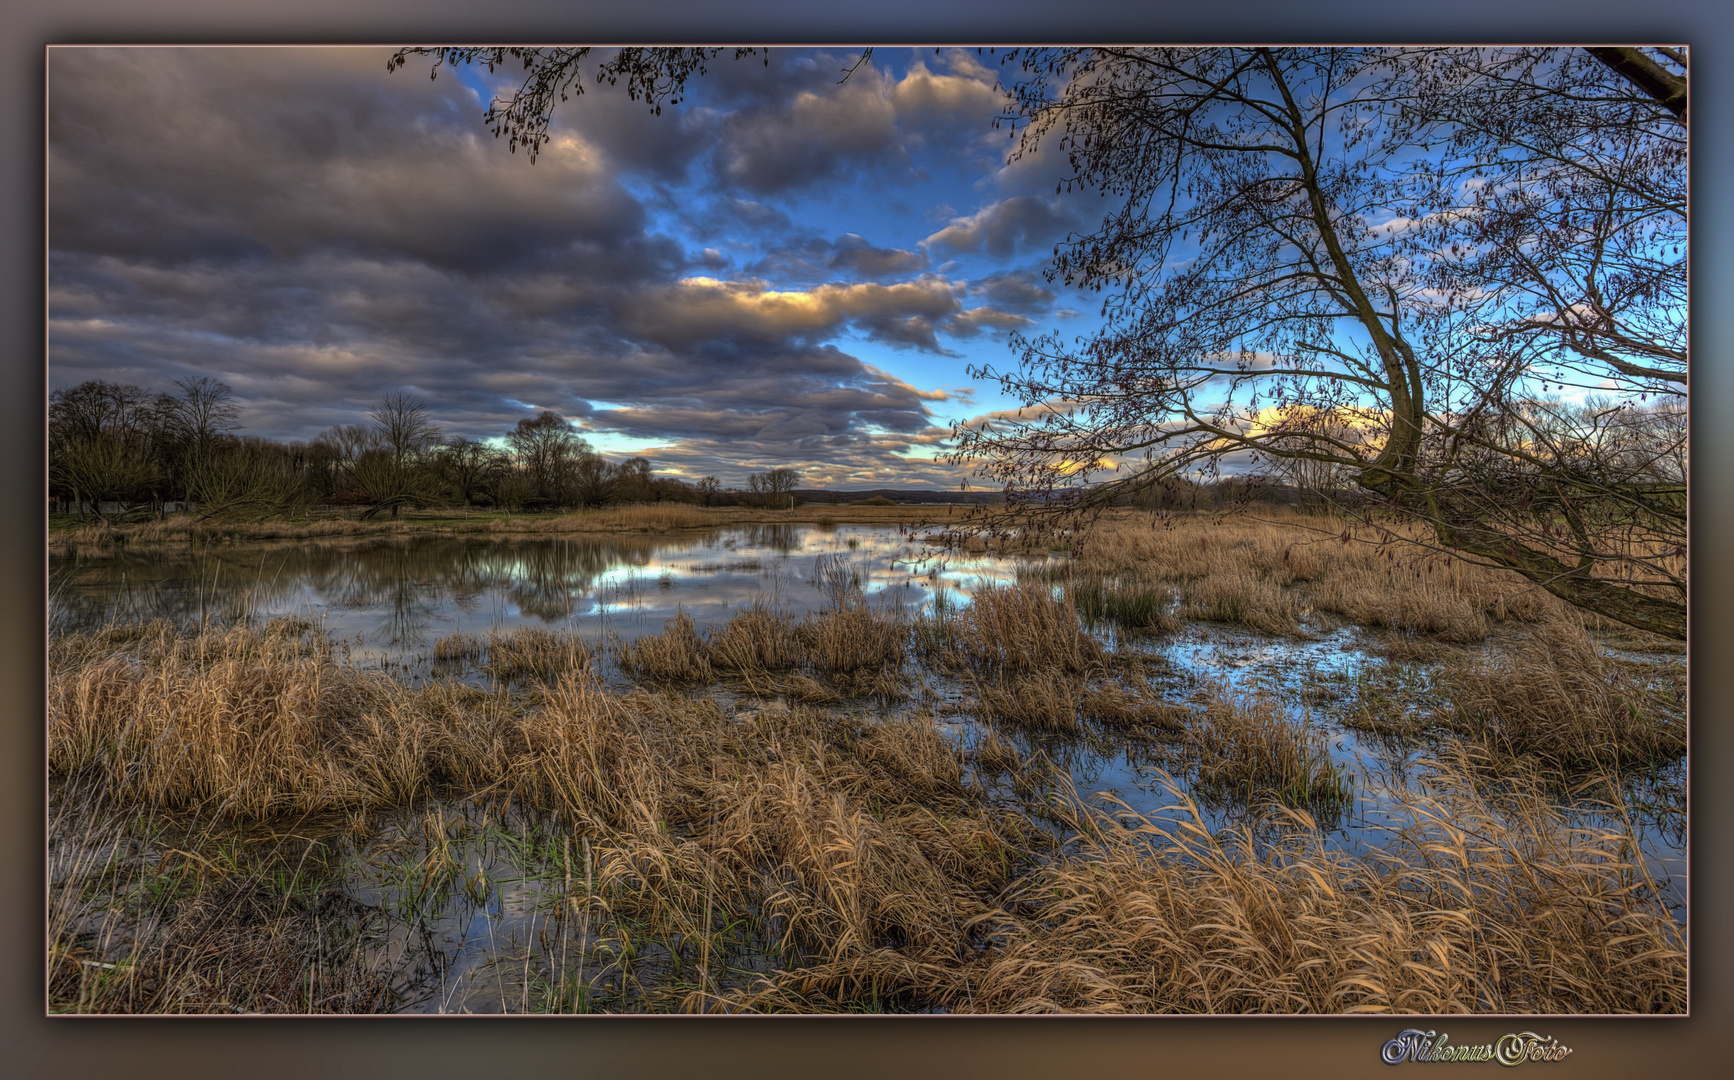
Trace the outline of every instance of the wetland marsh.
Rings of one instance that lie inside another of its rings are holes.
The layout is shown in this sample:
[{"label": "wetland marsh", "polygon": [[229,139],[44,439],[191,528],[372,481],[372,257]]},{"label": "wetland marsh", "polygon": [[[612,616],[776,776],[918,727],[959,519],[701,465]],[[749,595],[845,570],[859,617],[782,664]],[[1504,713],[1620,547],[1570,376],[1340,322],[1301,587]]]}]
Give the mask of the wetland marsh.
[{"label": "wetland marsh", "polygon": [[1597,623],[1510,579],[1447,557],[1403,555],[1328,520],[1119,515],[1099,524],[1076,551],[953,551],[869,522],[749,523],[665,534],[360,537],[62,555],[51,566],[49,1006],[58,1011],[230,1012],[589,1011],[1671,1012],[1685,1009],[1685,669],[1678,646]]}]

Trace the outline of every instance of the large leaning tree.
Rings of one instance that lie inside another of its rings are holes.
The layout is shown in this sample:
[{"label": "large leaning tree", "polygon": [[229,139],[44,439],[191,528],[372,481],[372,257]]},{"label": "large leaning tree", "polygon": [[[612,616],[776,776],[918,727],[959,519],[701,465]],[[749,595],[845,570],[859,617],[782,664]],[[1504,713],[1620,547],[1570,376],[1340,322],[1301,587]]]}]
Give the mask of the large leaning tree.
[{"label": "large leaning tree", "polygon": [[1070,186],[1100,192],[1107,210],[1099,228],[1058,246],[1049,277],[1104,294],[1100,331],[1074,340],[1018,337],[1014,370],[981,369],[1024,406],[1013,415],[958,427],[958,454],[1034,508],[1071,513],[1165,481],[1235,467],[1348,478],[1363,506],[1424,526],[1420,542],[1514,571],[1579,608],[1677,639],[1686,635],[1686,57],[1670,49],[1407,49],[1109,48],[1022,50],[1012,57],[1014,103],[1003,120],[1022,128],[1016,154],[1059,153]]}]

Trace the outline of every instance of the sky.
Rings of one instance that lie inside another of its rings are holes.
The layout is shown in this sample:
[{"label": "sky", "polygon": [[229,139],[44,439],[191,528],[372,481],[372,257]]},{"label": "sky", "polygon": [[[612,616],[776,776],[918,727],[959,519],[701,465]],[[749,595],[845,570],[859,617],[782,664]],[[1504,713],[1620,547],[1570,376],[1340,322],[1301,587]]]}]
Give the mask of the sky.
[{"label": "sky", "polygon": [[1017,143],[992,123],[1004,106],[998,58],[971,50],[882,49],[844,80],[858,52],[772,49],[768,60],[717,58],[660,117],[604,84],[558,106],[549,142],[533,164],[481,122],[490,98],[516,82],[509,69],[433,67],[424,57],[388,74],[384,48],[53,48],[49,63],[49,387],[57,390],[94,378],[172,392],[176,380],[208,375],[233,387],[245,434],[304,441],[335,425],[361,422],[383,394],[403,389],[426,404],[445,435],[487,439],[552,408],[610,459],[643,454],[658,474],[742,486],[750,472],[793,466],[810,487],[960,486],[971,469],[943,461],[952,425],[1014,405],[968,366],[1016,367],[1011,333],[1079,335],[1098,326],[1099,299],[1042,278],[1056,241],[1099,224],[1106,207],[1095,193],[1056,193],[1065,165],[1051,150],[1010,160]]}]

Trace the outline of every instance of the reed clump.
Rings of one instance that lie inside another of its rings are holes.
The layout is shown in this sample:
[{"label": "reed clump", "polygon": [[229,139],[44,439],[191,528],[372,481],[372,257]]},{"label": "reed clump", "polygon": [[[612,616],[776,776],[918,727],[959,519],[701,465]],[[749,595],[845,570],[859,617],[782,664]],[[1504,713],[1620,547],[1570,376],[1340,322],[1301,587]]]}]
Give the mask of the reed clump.
[{"label": "reed clump", "polygon": [[1391,559],[1363,567],[1358,575],[1336,572],[1314,586],[1308,595],[1316,609],[1341,615],[1361,625],[1388,628],[1403,634],[1422,635],[1453,643],[1481,642],[1490,632],[1492,621],[1472,590],[1465,589],[1461,580],[1453,581],[1451,574],[1415,568],[1433,566],[1433,562],[1400,563],[1393,554]]},{"label": "reed clump", "polygon": [[1214,835],[1193,803],[1175,787],[1171,812],[1151,819],[1113,805],[1096,812],[1075,798],[1054,803],[1074,834],[1063,855],[1049,860],[1016,885],[994,930],[1005,944],[972,982],[975,1008],[985,1011],[1183,1013],[1680,1013],[1686,1006],[1686,939],[1621,827],[1579,827],[1530,787],[1501,805],[1479,793],[1460,751],[1441,758],[1421,791],[1403,798],[1386,850],[1362,858],[1328,851],[1307,814],[1291,810],[1279,840],[1262,840],[1250,826]]},{"label": "reed clump", "polygon": [[850,673],[899,667],[903,662],[908,630],[895,616],[857,604],[808,617],[796,630],[806,663],[816,670],[828,674]]},{"label": "reed clump", "polygon": [[1276,634],[1293,632],[1296,628],[1301,606],[1295,596],[1270,577],[1248,568],[1217,572],[1188,583],[1183,590],[1184,600],[1179,613],[1184,617],[1242,625],[1262,632]]},{"label": "reed clump", "polygon": [[1125,685],[1114,680],[1109,659],[1100,642],[1082,629],[1071,591],[1056,597],[1054,588],[1038,580],[1025,580],[1014,586],[978,589],[967,608],[943,610],[915,625],[914,649],[927,663],[961,676],[971,688],[970,707],[979,719],[1032,733],[1076,735],[1092,723],[1106,728],[1144,732],[1173,726],[1172,714],[1138,678]]},{"label": "reed clump", "polygon": [[802,650],[792,617],[755,604],[741,610],[727,623],[712,632],[707,638],[706,647],[711,666],[717,671],[734,674],[788,671],[800,663]]},{"label": "reed clump", "polygon": [[636,678],[662,682],[708,682],[713,677],[707,649],[689,613],[679,612],[675,618],[665,622],[664,631],[658,635],[645,635],[621,647],[618,658],[622,670]]},{"label": "reed clump", "polygon": [[1332,760],[1325,735],[1312,727],[1288,719],[1281,705],[1264,695],[1236,696],[1213,684],[1206,684],[1197,694],[1203,707],[1190,712],[1182,734],[1175,743],[1181,770],[1189,775],[1201,797],[1255,805],[1270,799],[1335,820],[1353,801],[1352,774]]},{"label": "reed clump", "polygon": [[432,650],[432,657],[436,663],[454,664],[472,660],[484,654],[487,648],[487,640],[477,635],[465,633],[460,631],[442,637],[435,641]]},{"label": "reed clump", "polygon": [[1438,680],[1450,704],[1446,722],[1451,730],[1502,757],[1522,754],[1564,769],[1654,767],[1678,760],[1686,751],[1684,669],[1678,665],[1616,661],[1606,656],[1577,619],[1558,617],[1534,626],[1523,640],[1502,651],[1463,658],[1444,666]]},{"label": "reed clump", "polygon": [[756,604],[740,611],[728,622],[702,635],[685,612],[666,622],[662,634],[644,636],[619,648],[621,669],[634,678],[659,683],[704,683],[719,675],[738,676],[761,688],[785,687],[807,702],[835,700],[837,695],[812,679],[822,675],[850,696],[900,697],[902,684],[898,671],[903,665],[909,628],[894,616],[858,603],[810,615],[799,621]]},{"label": "reed clump", "polygon": [[92,635],[71,635],[56,642],[49,692],[49,766],[62,775],[93,769],[104,778],[114,798],[160,806],[224,806],[238,813],[258,814],[347,802],[364,796],[347,764],[328,753],[336,744],[353,741],[363,716],[381,716],[412,694],[382,675],[359,672],[335,661],[323,636],[275,634],[244,626],[205,629],[188,636],[152,634],[102,652],[91,647]]},{"label": "reed clump", "polygon": [[588,666],[591,660],[590,649],[577,634],[570,632],[555,632],[542,627],[519,627],[509,631],[493,630],[487,641],[488,660],[483,669],[496,678],[506,681],[551,680],[568,671],[580,670]]},{"label": "reed clump", "polygon": [[1101,668],[1104,654],[1101,645],[1081,627],[1076,610],[1070,600],[1056,597],[1052,588],[1038,583],[1025,582],[1010,586],[988,586],[976,590],[968,606],[940,616],[918,631],[917,644],[929,661],[949,670],[968,670],[987,677],[1042,671],[1081,675]]},{"label": "reed clump", "polygon": [[1183,627],[1182,620],[1169,610],[1172,605],[1172,590],[1168,587],[1145,583],[1134,578],[1085,576],[1068,581],[1068,593],[1080,616],[1090,624],[1112,622],[1124,631],[1137,634],[1158,635],[1174,633]]}]

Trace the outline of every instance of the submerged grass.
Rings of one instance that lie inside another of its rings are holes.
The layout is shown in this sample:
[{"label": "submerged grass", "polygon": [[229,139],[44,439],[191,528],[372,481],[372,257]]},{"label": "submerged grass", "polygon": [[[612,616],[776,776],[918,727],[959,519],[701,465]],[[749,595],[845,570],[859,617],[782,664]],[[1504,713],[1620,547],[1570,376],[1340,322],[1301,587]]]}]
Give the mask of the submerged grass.
[{"label": "submerged grass", "polygon": [[173,823],[153,811],[130,815],[115,812],[100,788],[74,781],[61,785],[49,827],[48,1006],[53,1013],[301,1013],[386,1011],[397,1002],[391,973],[375,963],[366,943],[381,928],[376,914],[348,897],[327,845],[307,840],[289,829],[214,845],[199,843],[198,833],[211,823],[196,820]]},{"label": "submerged grass", "polygon": [[1307,809],[1321,819],[1338,820],[1353,802],[1354,788],[1351,771],[1331,760],[1325,735],[1317,729],[1288,719],[1281,704],[1264,695],[1235,696],[1209,683],[1198,691],[1204,707],[1192,714],[1179,745],[1195,790],[1206,799],[1255,803],[1271,799],[1288,806]]}]

